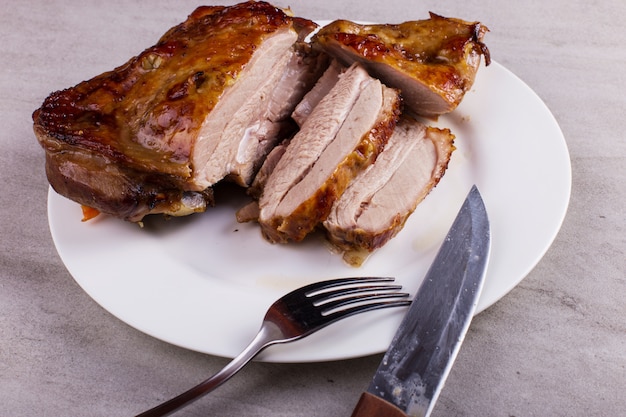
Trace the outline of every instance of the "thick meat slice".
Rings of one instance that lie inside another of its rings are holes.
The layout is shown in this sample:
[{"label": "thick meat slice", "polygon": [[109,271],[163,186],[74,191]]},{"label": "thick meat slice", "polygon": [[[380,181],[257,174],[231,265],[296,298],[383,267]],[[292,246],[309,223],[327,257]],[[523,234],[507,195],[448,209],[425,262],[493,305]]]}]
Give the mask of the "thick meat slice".
[{"label": "thick meat slice", "polygon": [[399,113],[400,101],[397,91],[386,87],[371,77],[359,65],[354,65],[341,75],[338,82],[314,109],[287,147],[284,154],[267,180],[259,202],[260,211],[258,219],[265,237],[272,242],[300,241],[325,219],[332,205],[355,175],[374,161],[393,131]]},{"label": "thick meat slice", "polygon": [[364,65],[374,76],[378,77],[387,85],[400,89],[406,105],[416,114],[431,117],[453,111],[474,82],[475,75],[479,67],[481,54],[485,55],[486,64],[490,63],[488,49],[482,41],[487,28],[478,22],[466,22],[459,19],[445,18],[431,13],[429,20],[411,21],[395,25],[362,25],[343,20],[337,20],[322,28],[312,39],[314,47],[321,49],[348,65],[356,61]]},{"label": "thick meat slice", "polygon": [[[276,35],[268,41],[264,43],[253,57],[252,71],[242,73],[237,82],[218,103],[199,135],[193,165],[204,168],[196,171],[196,180],[203,182],[206,186],[214,184],[226,176],[243,186],[249,186],[256,172],[267,154],[276,144],[278,139],[287,136],[294,128],[290,116],[296,106],[321,75],[327,64],[327,55],[309,52],[306,44],[297,44],[295,49],[273,48],[271,42],[281,41],[281,35]],[[293,44],[292,31],[286,31],[285,46]]]},{"label": "thick meat slice", "polygon": [[[210,201],[208,188],[228,174],[247,184],[280,129],[284,117],[288,117],[306,89],[297,73],[308,73],[308,60],[292,46],[316,26],[311,22],[292,17],[265,2],[247,2],[230,7],[201,7],[195,10],[186,21],[168,31],[155,45],[116,69],[62,91],[51,94],[33,115],[35,134],[46,151],[48,179],[55,190],[69,198],[103,212],[132,221],[138,221],[147,214],[162,213],[181,215],[204,208]],[[286,100],[272,100],[273,94],[281,92],[277,85],[283,81],[292,91]],[[186,201],[194,195],[191,207]],[[200,196],[205,200],[200,205],[197,200]]]},{"label": "thick meat slice", "polygon": [[442,130],[425,126],[411,118],[403,117],[398,123],[392,136],[374,164],[370,166],[354,180],[333,206],[329,216],[323,224],[327,231],[327,236],[332,243],[344,252],[344,260],[354,265],[360,264],[369,253],[381,247],[397,234],[403,227],[407,219],[417,206],[436,185],[444,174],[454,148],[453,144],[454,136],[446,129]]},{"label": "thick meat slice", "polygon": [[[328,70],[331,63],[330,57],[326,54],[319,51],[313,50],[309,43],[299,42],[296,45],[296,53],[291,63],[284,72],[281,82],[278,84],[273,96],[273,100],[277,105],[281,112],[274,117],[275,119],[286,120],[295,113],[297,106],[299,106],[309,94],[311,90],[319,81]],[[297,123],[298,127],[302,124]]]}]

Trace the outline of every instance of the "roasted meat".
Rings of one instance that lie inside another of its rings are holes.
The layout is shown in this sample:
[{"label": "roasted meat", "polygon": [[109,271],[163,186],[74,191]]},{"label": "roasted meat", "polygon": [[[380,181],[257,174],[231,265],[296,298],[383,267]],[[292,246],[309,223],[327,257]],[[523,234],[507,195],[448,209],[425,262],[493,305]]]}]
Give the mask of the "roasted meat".
[{"label": "roasted meat", "polygon": [[433,117],[453,111],[471,87],[482,58],[489,64],[489,52],[482,40],[488,28],[479,23],[430,15],[430,19],[393,25],[362,25],[339,19],[318,31],[308,44],[305,39],[318,26],[262,1],[250,1],[231,6],[206,6],[197,8],[185,21],[166,32],[157,43],[119,67],[70,88],[50,94],[33,114],[34,131],[45,152],[47,177],[55,191],[83,205],[85,220],[101,212],[137,223],[150,214],[181,216],[202,211],[214,203],[213,186],[227,180],[244,188],[254,201],[236,212],[238,221],[258,221],[264,238],[274,243],[299,242],[315,229],[324,229],[329,241],[344,254],[345,261],[358,266],[368,254],[384,245],[401,230],[409,216],[443,176],[453,151],[454,136],[449,130],[428,127],[411,116]]},{"label": "roasted meat", "polygon": [[294,47],[316,27],[311,21],[292,17],[265,2],[247,2],[229,7],[199,7],[184,22],[168,31],[157,43],[118,68],[65,90],[52,93],[33,115],[35,134],[46,152],[47,174],[50,183],[57,192],[84,205],[126,220],[139,221],[147,214],[162,213],[181,215],[204,210],[212,201],[211,187],[226,176],[247,187],[268,152],[280,138],[294,108],[325,68],[325,55],[309,52],[306,46]]},{"label": "roasted meat", "polygon": [[344,253],[344,259],[350,264],[359,265],[369,253],[381,247],[399,232],[416,207],[437,184],[444,174],[454,148],[453,143],[454,137],[449,130],[427,127],[414,119],[403,116],[397,125],[383,152],[378,157],[375,164],[371,165],[353,180],[350,185],[333,205],[328,217],[323,223],[330,241]]},{"label": "roasted meat", "polygon": [[490,61],[488,49],[482,41],[487,28],[478,22],[466,22],[460,19],[446,18],[431,13],[429,20],[411,21],[395,25],[387,24],[364,25],[342,20],[337,20],[322,28],[312,38],[313,46],[328,53],[348,65],[354,62],[359,62],[367,68],[373,76],[380,78],[386,85],[400,89],[405,103],[416,114],[429,117],[435,116],[453,111],[473,84],[483,54],[488,65]]},{"label": "roasted meat", "polygon": [[393,131],[400,112],[400,100],[398,92],[385,86],[368,75],[360,65],[353,65],[340,75],[336,83],[314,108],[304,122],[300,130],[291,140],[284,153],[266,180],[259,202],[259,222],[266,238],[273,242],[300,241],[326,218],[332,205],[356,175],[373,162]]}]

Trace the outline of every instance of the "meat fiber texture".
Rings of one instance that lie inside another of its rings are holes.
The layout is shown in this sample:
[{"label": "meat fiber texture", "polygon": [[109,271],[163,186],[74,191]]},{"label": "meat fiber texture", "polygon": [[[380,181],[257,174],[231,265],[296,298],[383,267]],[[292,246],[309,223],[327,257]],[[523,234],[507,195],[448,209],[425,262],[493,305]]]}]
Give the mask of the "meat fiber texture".
[{"label": "meat fiber texture", "polygon": [[[339,158],[334,150],[330,152],[321,149],[336,141],[329,135],[324,135],[325,129],[331,128],[332,112],[341,112],[343,106],[353,105],[352,113],[357,114],[357,107],[351,103],[350,95],[360,83],[357,74],[367,78],[360,64],[354,64],[347,70],[334,60],[315,85],[297,106],[292,116],[302,128],[292,144],[281,145],[274,150],[259,173],[257,185],[261,192],[261,207],[273,214],[264,218],[261,210],[253,204],[240,211],[237,216],[241,221],[260,220],[265,235],[271,242],[283,242],[301,239],[316,226],[323,225],[328,239],[343,255],[347,263],[357,267],[374,251],[384,245],[398,233],[417,206],[430,192],[444,175],[453,150],[454,135],[448,130],[429,127],[407,115],[401,116],[390,137],[383,142],[383,146],[370,163],[350,178],[347,184],[334,192],[330,199],[322,192],[330,181],[318,170],[308,168],[310,161],[296,159],[306,155],[327,168],[334,167]],[[331,165],[321,157],[325,154],[336,156]],[[279,214],[281,205],[289,208],[284,215]],[[289,194],[301,207],[285,198]],[[339,121],[348,121],[349,113]],[[285,156],[290,150],[292,154],[291,160]],[[307,182],[295,183],[308,176]],[[304,152],[303,147],[314,147]],[[300,161],[303,171],[297,169]],[[285,171],[276,171],[280,165]],[[289,178],[296,179],[291,184]]]},{"label": "meat fiber texture", "polygon": [[351,265],[358,266],[375,250],[383,246],[402,229],[406,221],[418,205],[438,183],[445,173],[453,150],[454,135],[447,129],[440,129],[428,127],[412,118],[403,116],[396,127],[384,150],[375,162],[354,179],[342,195],[333,205],[327,219],[323,222],[328,238],[344,255],[344,260]]},{"label": "meat fiber texture", "polygon": [[266,238],[273,242],[300,241],[329,215],[331,206],[340,196],[356,175],[372,163],[381,151],[393,131],[400,112],[400,99],[397,91],[389,88],[370,76],[360,65],[353,65],[340,75],[336,83],[314,108],[290,142],[266,181],[259,202],[259,222]]},{"label": "meat fiber texture", "polygon": [[211,187],[226,177],[244,186],[248,186],[265,156],[292,125],[290,114],[325,67],[305,47],[294,47],[317,26],[304,19],[290,17],[281,10],[264,2],[247,2],[229,7],[199,7],[184,22],[168,31],[157,43],[118,68],[65,90],[52,93],[33,115],[35,133],[46,154],[46,169],[49,182],[57,192],[81,204],[129,221],[140,221],[145,215],[157,213],[183,215],[203,210],[213,202]]}]

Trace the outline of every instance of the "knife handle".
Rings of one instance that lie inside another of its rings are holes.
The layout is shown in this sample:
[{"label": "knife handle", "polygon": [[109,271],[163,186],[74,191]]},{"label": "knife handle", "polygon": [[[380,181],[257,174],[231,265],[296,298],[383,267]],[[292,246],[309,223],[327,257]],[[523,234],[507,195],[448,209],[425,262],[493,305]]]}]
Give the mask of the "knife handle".
[{"label": "knife handle", "polygon": [[361,396],[352,414],[352,417],[408,417],[408,415],[394,405],[374,395],[367,392],[364,392]]}]

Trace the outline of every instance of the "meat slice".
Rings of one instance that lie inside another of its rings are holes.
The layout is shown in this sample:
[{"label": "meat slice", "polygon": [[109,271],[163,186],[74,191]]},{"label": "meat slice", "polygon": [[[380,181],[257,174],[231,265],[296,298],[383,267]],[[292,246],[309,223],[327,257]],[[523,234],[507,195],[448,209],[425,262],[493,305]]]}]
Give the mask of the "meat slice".
[{"label": "meat slice", "polygon": [[332,207],[330,214],[323,224],[326,230],[329,240],[344,253],[344,259],[349,263],[356,266],[360,265],[371,251],[381,247],[399,232],[416,207],[437,184],[444,174],[454,148],[453,143],[454,137],[448,129],[439,129],[426,126],[411,118],[402,116],[385,148],[376,161],[354,180]]},{"label": "meat slice", "polygon": [[[316,60],[301,49],[293,47],[316,27],[311,21],[291,17],[266,2],[246,2],[231,7],[215,6],[198,7],[185,22],[167,31],[156,44],[117,68],[71,88],[51,94],[33,115],[35,134],[46,152],[48,178],[54,190],[79,203],[130,221],[140,221],[146,214],[159,213],[183,215],[202,210],[212,202],[210,187],[227,175],[242,184],[248,184],[260,162],[277,138],[295,105],[314,82],[306,73],[323,71]],[[278,87],[282,82],[289,87],[288,95]],[[311,70],[310,64],[320,68]]]},{"label": "meat slice", "polygon": [[272,242],[300,241],[326,218],[332,205],[355,175],[373,162],[390,136],[399,115],[400,99],[397,91],[386,87],[377,80],[370,77],[360,65],[353,65],[342,74],[335,85],[313,110],[287,147],[284,154],[268,178],[259,201],[259,222],[265,237]]},{"label": "meat slice", "polygon": [[[295,44],[293,50],[282,48],[272,48],[271,51],[280,52],[281,56],[268,52],[272,41],[281,40],[279,35],[262,45],[253,58],[258,60],[253,65],[254,73],[244,71],[237,82],[218,103],[211,118],[200,133],[196,146],[205,149],[194,153],[199,157],[193,161],[195,166],[204,166],[204,169],[196,171],[196,179],[204,182],[206,186],[214,184],[226,177],[243,186],[249,186],[256,172],[268,153],[276,144],[278,140],[290,134],[294,128],[290,116],[296,106],[319,78],[328,63],[326,55],[309,52],[310,47],[303,43]],[[286,38],[284,46],[292,45],[295,39]],[[293,36],[293,31],[287,31],[285,35]]]},{"label": "meat slice", "polygon": [[[273,101],[281,111],[273,119],[286,120],[292,115],[310,93],[312,89],[329,69],[329,65],[335,66],[328,55],[319,51],[313,50],[309,43],[299,42],[296,45],[296,52],[290,64],[284,72],[281,81],[277,86],[273,96]],[[298,127],[302,124],[298,122]]]},{"label": "meat slice", "polygon": [[454,110],[473,83],[483,54],[488,65],[490,61],[489,52],[482,40],[488,29],[479,22],[467,22],[459,19],[447,18],[431,13],[429,20],[411,21],[395,25],[387,24],[363,25],[343,20],[337,20],[322,28],[312,38],[313,45],[342,61],[346,66],[358,61],[375,76],[380,78],[386,85],[400,89],[406,105],[416,114],[429,117],[434,117]]},{"label": "meat slice", "polygon": [[305,120],[309,116],[313,109],[329,92],[337,82],[342,71],[346,68],[334,59],[328,68],[327,68],[311,90],[307,93],[297,105],[292,114],[292,118],[299,126],[303,125]]}]

